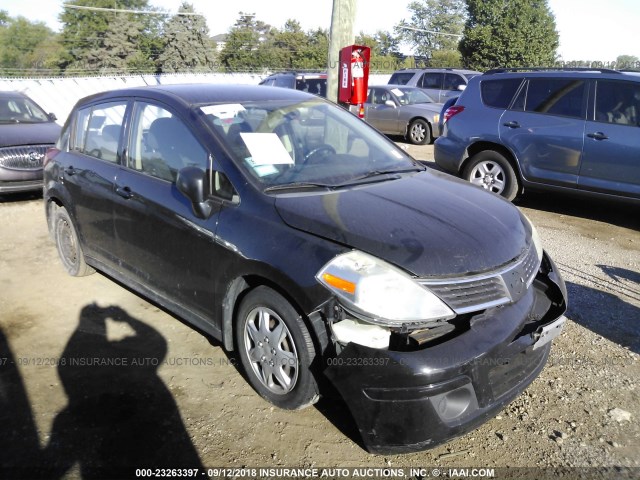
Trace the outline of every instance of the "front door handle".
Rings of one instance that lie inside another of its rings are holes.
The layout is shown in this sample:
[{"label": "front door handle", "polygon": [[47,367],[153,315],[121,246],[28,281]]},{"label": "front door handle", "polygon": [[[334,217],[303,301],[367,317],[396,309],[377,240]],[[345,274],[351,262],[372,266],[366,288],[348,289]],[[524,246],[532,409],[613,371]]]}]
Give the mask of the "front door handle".
[{"label": "front door handle", "polygon": [[602,132],[592,132],[594,133],[589,133],[588,132],[587,137],[592,138],[596,140],[604,140],[608,139],[608,136]]},{"label": "front door handle", "polygon": [[128,199],[132,198],[133,197],[133,193],[129,187],[117,187],[116,189],[116,193],[123,198]]},{"label": "front door handle", "polygon": [[516,121],[508,121],[510,122],[505,122],[503,125],[510,128],[520,128],[520,124]]},{"label": "front door handle", "polygon": [[73,166],[68,166],[64,171],[67,175],[72,176],[77,173]]}]

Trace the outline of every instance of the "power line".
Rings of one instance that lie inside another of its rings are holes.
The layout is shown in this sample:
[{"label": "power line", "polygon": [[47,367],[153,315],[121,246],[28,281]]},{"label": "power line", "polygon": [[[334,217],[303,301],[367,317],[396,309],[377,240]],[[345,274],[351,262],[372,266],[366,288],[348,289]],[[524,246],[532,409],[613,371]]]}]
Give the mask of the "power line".
[{"label": "power line", "polygon": [[402,29],[410,30],[427,33],[435,34],[440,35],[451,36],[461,38],[464,36],[460,34],[458,34],[446,33],[437,31],[422,29],[412,27],[404,26],[399,27]]},{"label": "power line", "polygon": [[179,12],[175,13],[167,12],[161,12],[141,10],[133,10],[112,8],[94,7],[84,6],[69,4],[63,4],[63,8],[68,8],[73,9],[94,11],[98,11],[114,13],[122,13],[145,14],[167,16],[175,15],[190,16],[205,16],[195,12]]}]

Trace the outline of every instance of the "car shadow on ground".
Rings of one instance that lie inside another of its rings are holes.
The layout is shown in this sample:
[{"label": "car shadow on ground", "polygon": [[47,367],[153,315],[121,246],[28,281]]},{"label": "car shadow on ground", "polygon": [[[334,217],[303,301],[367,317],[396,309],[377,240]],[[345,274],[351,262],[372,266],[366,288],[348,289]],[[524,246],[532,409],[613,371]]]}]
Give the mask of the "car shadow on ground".
[{"label": "car shadow on ground", "polygon": [[554,213],[568,215],[615,225],[640,231],[640,206],[608,200],[580,197],[569,194],[563,194],[552,192],[529,192],[518,197],[514,202],[517,206]]},{"label": "car shadow on ground", "polygon": [[[156,372],[167,354],[167,342],[160,333],[116,306],[102,308],[92,304],[82,308],[78,326],[69,340],[58,362],[58,374],[68,399],[68,405],[55,417],[49,442],[40,454],[41,470],[46,478],[61,478],[74,466],[78,464],[82,478],[111,478],[134,477],[135,469],[151,465],[155,468],[202,468],[200,459],[183,423],[175,399]],[[107,335],[107,322],[113,322],[129,332],[118,339],[109,339]]]},{"label": "car shadow on ground", "polygon": [[[633,287],[624,286],[616,287],[620,290],[614,294],[603,290],[615,291],[614,282],[593,278],[592,280],[602,285],[602,289],[597,289],[571,282],[566,283],[568,292],[569,304],[566,315],[574,322],[615,343],[636,353],[640,354],[640,308],[625,299],[640,302],[640,283]],[[618,275],[631,275],[637,277],[637,273],[622,269],[616,269]]]},{"label": "car shadow on ground", "polygon": [[7,194],[0,194],[0,204],[5,203],[16,203],[33,200],[39,199],[43,199],[42,190],[26,192],[19,192]]}]

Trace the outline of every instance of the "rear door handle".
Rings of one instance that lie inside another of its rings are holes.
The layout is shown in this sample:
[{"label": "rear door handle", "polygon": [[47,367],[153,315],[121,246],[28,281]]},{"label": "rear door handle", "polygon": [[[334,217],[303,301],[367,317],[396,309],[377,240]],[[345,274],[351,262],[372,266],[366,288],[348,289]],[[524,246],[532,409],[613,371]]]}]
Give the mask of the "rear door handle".
[{"label": "rear door handle", "polygon": [[129,187],[117,187],[116,189],[116,193],[123,198],[128,199],[132,198],[134,196],[133,193]]},{"label": "rear door handle", "polygon": [[592,132],[594,133],[589,133],[588,132],[587,137],[592,138],[596,140],[604,140],[608,139],[608,136],[602,132]]},{"label": "rear door handle", "polygon": [[520,124],[516,121],[508,121],[510,122],[505,122],[503,125],[510,128],[520,128]]}]

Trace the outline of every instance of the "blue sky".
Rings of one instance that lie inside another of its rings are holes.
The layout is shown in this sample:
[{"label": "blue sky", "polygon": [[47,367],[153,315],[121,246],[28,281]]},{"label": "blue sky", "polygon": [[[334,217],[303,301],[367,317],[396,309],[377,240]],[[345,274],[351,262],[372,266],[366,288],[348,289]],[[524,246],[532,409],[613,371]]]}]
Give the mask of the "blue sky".
[{"label": "blue sky", "polygon": [[[637,31],[640,24],[640,0],[547,0],[555,16],[560,39],[559,53],[564,60],[584,60],[613,62],[620,53],[640,57],[640,44],[637,40]],[[305,30],[321,27],[327,29],[330,25],[333,0],[315,0],[311,2],[296,0],[242,0],[232,1],[210,0],[190,0],[197,12],[205,15],[212,35],[226,32],[235,22],[240,11],[256,14],[256,18],[277,27],[282,27],[288,18],[297,18]],[[378,30],[391,30],[401,19],[410,17],[406,7],[412,0],[397,0],[383,4],[369,0],[358,0],[355,30],[373,33]],[[22,15],[31,20],[43,21],[55,30],[59,28],[57,21],[63,2],[59,0],[0,0],[0,9],[8,11],[11,16]],[[181,0],[150,0],[150,4],[171,12],[176,12]]]}]

